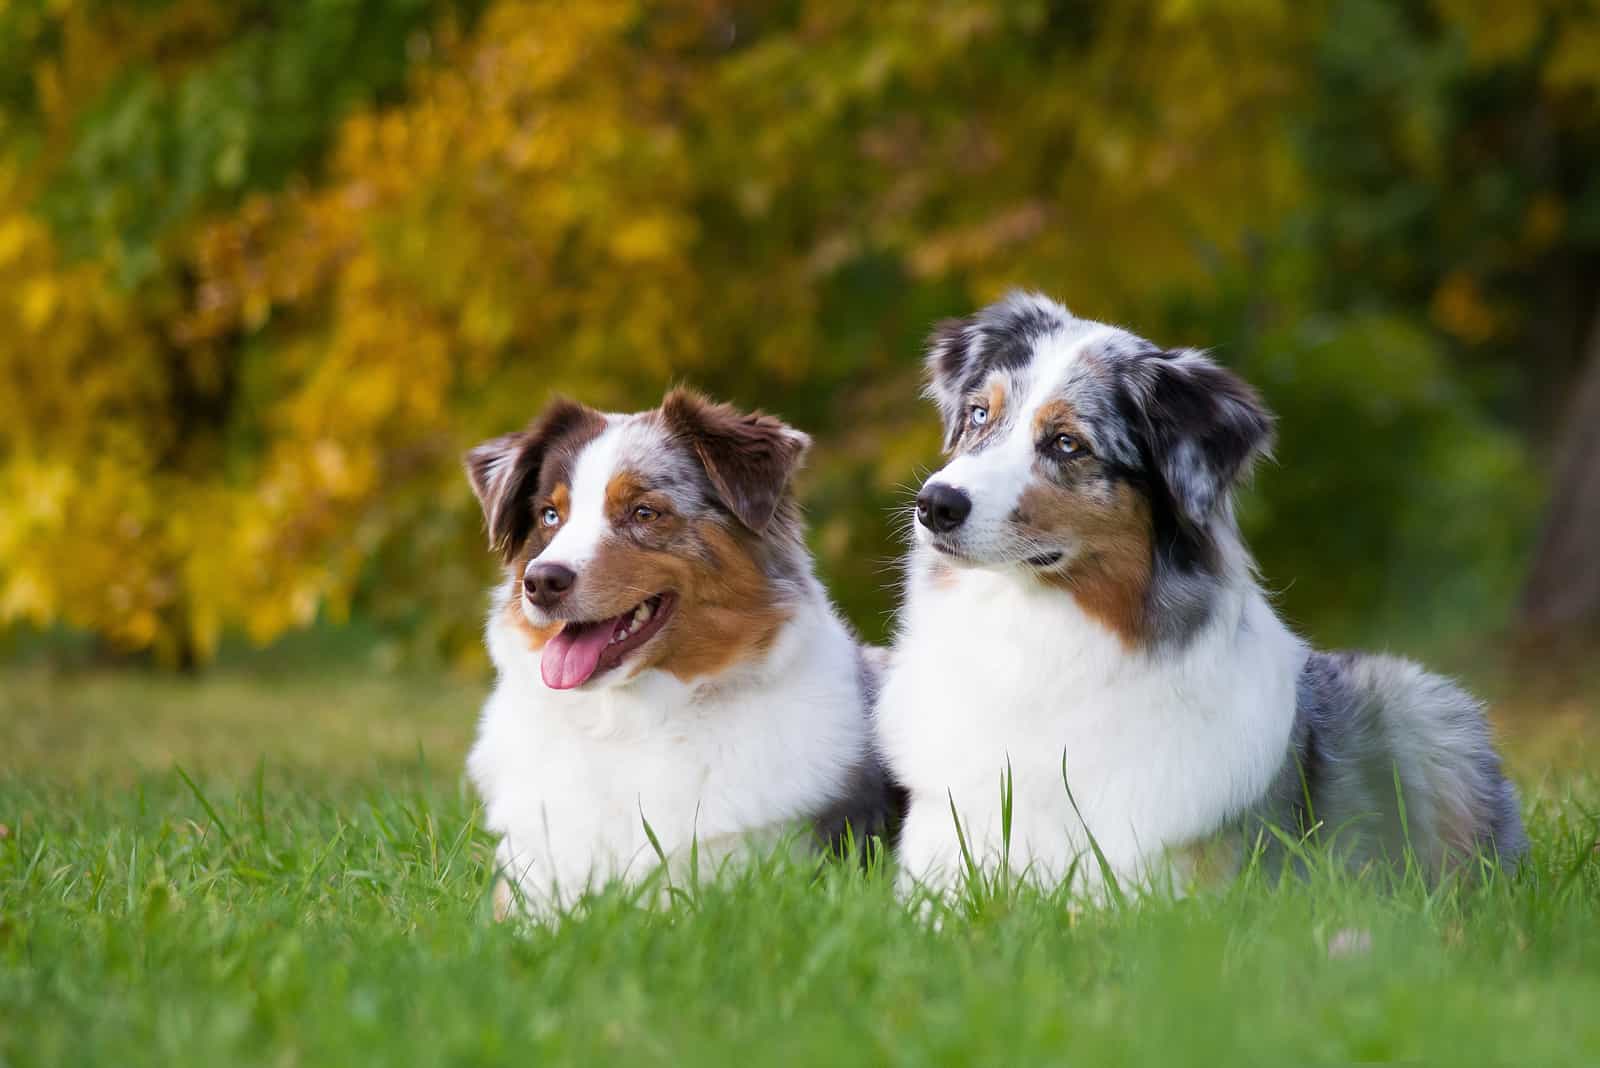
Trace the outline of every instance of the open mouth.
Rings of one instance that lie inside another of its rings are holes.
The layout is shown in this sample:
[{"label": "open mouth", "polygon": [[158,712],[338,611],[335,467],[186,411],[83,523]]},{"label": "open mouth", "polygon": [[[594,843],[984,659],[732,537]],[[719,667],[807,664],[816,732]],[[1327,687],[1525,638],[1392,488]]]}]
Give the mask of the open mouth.
[{"label": "open mouth", "polygon": [[546,685],[554,689],[570,689],[583,685],[596,676],[616,667],[660,630],[675,607],[677,596],[669,591],[652,596],[628,611],[603,620],[585,622],[567,621],[560,631],[546,642],[541,657],[541,676]]}]

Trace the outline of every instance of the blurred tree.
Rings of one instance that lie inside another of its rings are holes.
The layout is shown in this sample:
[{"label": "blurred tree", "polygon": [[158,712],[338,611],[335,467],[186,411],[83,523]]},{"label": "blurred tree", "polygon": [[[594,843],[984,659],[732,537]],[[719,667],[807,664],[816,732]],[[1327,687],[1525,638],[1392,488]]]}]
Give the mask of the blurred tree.
[{"label": "blurred tree", "polygon": [[[1247,514],[1265,567],[1292,613],[1333,637],[1503,609],[1536,493],[1515,435],[1517,370],[1478,347],[1543,297],[1536,280],[1501,291],[1492,270],[1519,271],[1522,234],[1552,258],[1587,231],[1570,197],[1552,212],[1513,163],[1461,182],[1454,159],[1494,158],[1473,145],[1547,88],[1543,74],[1508,79],[1501,68],[1554,70],[1581,12],[1548,5],[1515,50],[1480,56],[1471,43],[1500,24],[1473,7],[1242,0],[813,4],[504,1],[475,5],[314,0],[286,18],[280,5],[30,0],[0,9],[0,331],[0,494],[18,503],[0,515],[0,620],[64,621],[173,658],[208,653],[226,627],[263,639],[356,605],[450,648],[472,649],[489,562],[455,457],[475,439],[523,422],[557,389],[612,408],[648,405],[677,378],[780,413],[813,431],[820,445],[805,487],[824,571],[841,603],[872,638],[884,633],[898,549],[891,518],[938,445],[932,417],[916,400],[920,342],[930,323],[1024,284],[1172,343],[1217,344],[1284,412],[1283,470],[1267,474]],[[1586,130],[1579,109],[1546,140]],[[1444,522],[1465,511],[1496,516],[1493,523]]]},{"label": "blurred tree", "polygon": [[1313,64],[1321,102],[1301,127],[1310,196],[1304,213],[1306,237],[1327,256],[1313,300],[1329,313],[1426,314],[1471,391],[1540,450],[1555,455],[1550,509],[1524,592],[1522,621],[1538,638],[1600,623],[1600,487],[1594,431],[1600,423],[1600,226],[1600,4],[1555,0],[1517,5],[1485,5],[1466,0],[1342,0],[1333,7]]},{"label": "blurred tree", "polygon": [[1565,437],[1559,455],[1554,494],[1531,569],[1522,604],[1523,617],[1537,639],[1566,641],[1600,629],[1600,320],[1596,321],[1591,338],[1588,367],[1572,398]]},{"label": "blurred tree", "polygon": [[[292,18],[271,3],[218,4],[203,0],[16,0],[0,6],[0,269],[12,299],[0,305],[7,343],[0,351],[0,489],[10,505],[0,517],[0,620],[61,621],[100,632],[121,646],[156,649],[166,662],[185,663],[213,647],[220,620],[203,583],[227,584],[232,576],[197,574],[197,550],[226,518],[226,439],[237,430],[238,347],[191,345],[179,329],[184,309],[198,299],[187,250],[207,213],[235,206],[244,194],[314,170],[326,134],[352,109],[391,101],[412,61],[425,59],[441,14],[471,15],[477,5],[426,0],[315,0],[295,6]],[[229,572],[250,569],[250,560],[234,560]]]},{"label": "blurred tree", "polygon": [[[319,457],[340,456],[342,516],[319,527],[306,551],[316,560],[368,516],[383,560],[408,560],[419,540],[432,547],[420,590],[404,564],[387,564],[368,603],[435,604],[428,613],[470,635],[486,559],[473,550],[477,524],[461,479],[432,461],[398,473],[389,464],[426,443],[430,461],[524,419],[555,389],[621,408],[648,405],[677,376],[751,405],[767,405],[815,432],[821,444],[811,476],[818,546],[837,597],[874,637],[882,633],[897,548],[885,517],[938,444],[933,421],[916,401],[920,341],[932,320],[1029,280],[1075,297],[1078,307],[1110,312],[1204,280],[1209,265],[1195,248],[1223,245],[1286,198],[1291,180],[1273,113],[1294,85],[1271,40],[1297,33],[1274,4],[1239,15],[1220,7],[985,5],[943,8],[914,3],[794,8],[507,3],[486,12],[477,35],[417,80],[408,106],[351,120],[319,189],[259,203],[206,238],[197,264],[207,302],[186,325],[194,338],[246,333],[271,357],[288,427],[255,459],[254,484],[286,488],[244,522],[268,539],[328,496]],[[235,584],[242,612],[282,625],[262,607],[304,562],[277,542],[260,584]],[[1254,66],[1239,67],[1235,33],[1261,41]]]}]

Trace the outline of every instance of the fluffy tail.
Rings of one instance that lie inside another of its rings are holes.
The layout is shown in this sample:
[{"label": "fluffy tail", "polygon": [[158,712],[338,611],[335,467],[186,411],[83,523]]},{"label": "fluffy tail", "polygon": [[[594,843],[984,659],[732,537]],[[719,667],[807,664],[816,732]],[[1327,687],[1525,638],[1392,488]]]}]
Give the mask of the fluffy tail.
[{"label": "fluffy tail", "polygon": [[1312,821],[1357,865],[1371,861],[1398,862],[1408,847],[1432,875],[1488,856],[1513,869],[1528,849],[1514,788],[1505,776],[1481,703],[1454,683],[1397,657],[1353,654],[1313,654],[1299,680],[1296,746],[1299,762],[1294,782],[1284,785],[1306,826]]}]

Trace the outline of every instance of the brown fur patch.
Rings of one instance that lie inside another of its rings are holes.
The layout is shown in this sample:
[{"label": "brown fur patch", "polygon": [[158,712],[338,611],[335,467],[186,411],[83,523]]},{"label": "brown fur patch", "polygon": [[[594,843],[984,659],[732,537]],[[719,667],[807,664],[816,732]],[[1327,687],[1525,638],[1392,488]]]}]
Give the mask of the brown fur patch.
[{"label": "brown fur patch", "polygon": [[984,387],[983,394],[983,399],[989,413],[988,424],[994,424],[1004,411],[1007,398],[1007,379],[1003,374],[995,373],[990,376]]},{"label": "brown fur patch", "polygon": [[582,617],[596,620],[625,612],[652,595],[671,590],[678,598],[673,616],[643,654],[625,665],[634,673],[656,666],[685,681],[718,673],[769,648],[789,613],[776,599],[771,583],[753,553],[749,535],[714,520],[687,520],[665,513],[650,526],[651,536],[680,542],[674,535],[690,534],[699,551],[691,556],[646,544],[643,539],[614,533],[601,547],[583,580]]},{"label": "brown fur patch", "polygon": [[[1066,540],[1077,548],[1075,557],[1065,568],[1045,573],[1045,580],[1069,592],[1085,612],[1112,630],[1130,649],[1141,643],[1147,633],[1146,605],[1153,567],[1152,525],[1148,500],[1128,483],[1107,478],[1098,460],[1087,454],[1065,462],[1060,480],[1038,480],[1022,495],[1014,518],[1023,531]],[[1042,405],[1033,418],[1036,436],[1067,433],[1086,443],[1072,405],[1060,400]]]},{"label": "brown fur patch", "polygon": [[[1074,559],[1063,569],[1046,573],[1045,580],[1069,592],[1085,612],[1112,630],[1130,649],[1140,644],[1148,632],[1147,597],[1153,570],[1152,524],[1148,500],[1128,483],[1107,478],[1097,459],[1087,454],[1066,462],[1061,480],[1037,482],[1023,494],[1014,517],[1023,531],[1067,538],[1077,549]],[[1034,416],[1035,436],[1065,433],[1078,438],[1087,446],[1072,404],[1059,400],[1043,404]]]},{"label": "brown fur patch", "polygon": [[1041,405],[1035,413],[1034,424],[1036,437],[1041,437],[1047,432],[1066,433],[1087,442],[1080,430],[1075,409],[1070,403],[1062,400],[1054,400]]},{"label": "brown fur patch", "polygon": [[564,520],[568,516],[570,509],[570,491],[566,482],[560,482],[553,487],[548,496],[550,505],[556,508]]},{"label": "brown fur patch", "polygon": [[1077,547],[1077,555],[1064,569],[1048,573],[1046,579],[1071,593],[1085,612],[1112,630],[1131,648],[1141,643],[1147,633],[1146,605],[1153,564],[1150,510],[1143,496],[1126,483],[1111,483],[1110,499],[1048,485],[1036,487],[1024,494],[1021,506],[1030,526],[1055,531],[1069,531]]},{"label": "brown fur patch", "polygon": [[624,513],[647,489],[635,472],[623,471],[612,476],[606,488],[604,503],[604,513],[614,521]]},{"label": "brown fur patch", "polygon": [[768,651],[790,612],[775,601],[770,581],[740,537],[720,524],[704,523],[699,537],[711,556],[711,564],[694,569],[693,582],[681,589],[677,624],[661,660],[662,666],[682,680],[719,673],[734,664]]},{"label": "brown fur patch", "polygon": [[764,533],[783,503],[789,482],[811,443],[808,436],[761,412],[744,413],[728,405],[717,403],[681,387],[667,394],[660,409],[663,422],[670,432],[689,447],[700,462],[721,501],[752,533]]}]

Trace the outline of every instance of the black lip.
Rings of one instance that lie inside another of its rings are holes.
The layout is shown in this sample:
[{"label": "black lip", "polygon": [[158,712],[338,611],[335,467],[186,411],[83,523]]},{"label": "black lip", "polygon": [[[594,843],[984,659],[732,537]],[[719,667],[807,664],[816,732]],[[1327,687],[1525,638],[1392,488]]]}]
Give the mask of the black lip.
[{"label": "black lip", "polygon": [[[929,540],[929,544],[938,552],[953,559],[978,566],[995,566],[1005,564],[1005,560],[985,561],[976,559],[965,553],[935,538]],[[1065,554],[1060,551],[1053,551],[1026,558],[1023,562],[1028,566],[1036,568],[1047,568],[1060,563]]]}]

